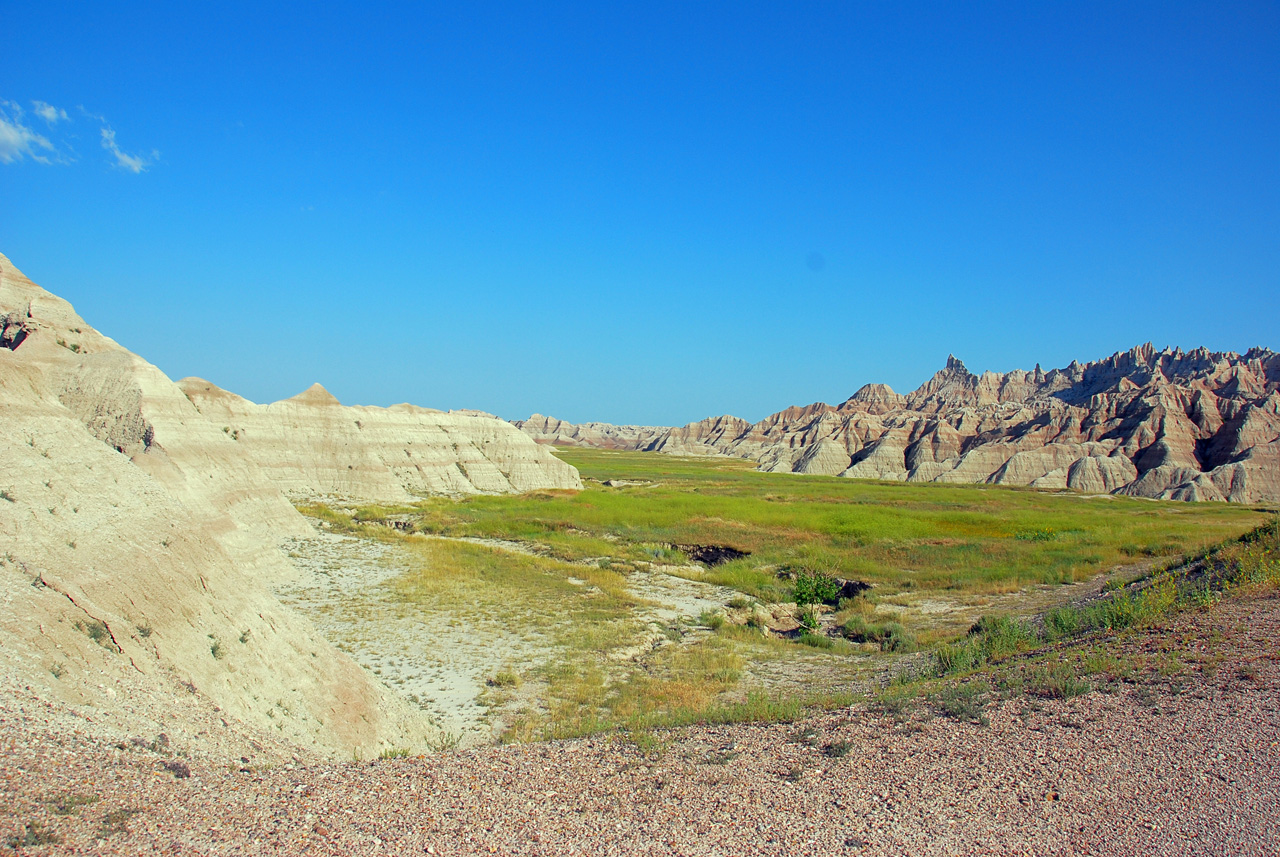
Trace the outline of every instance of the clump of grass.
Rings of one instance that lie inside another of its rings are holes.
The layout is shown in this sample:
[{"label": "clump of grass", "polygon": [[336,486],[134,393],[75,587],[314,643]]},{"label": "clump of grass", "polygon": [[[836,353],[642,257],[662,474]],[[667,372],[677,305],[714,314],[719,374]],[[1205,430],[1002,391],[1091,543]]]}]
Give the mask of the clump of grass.
[{"label": "clump of grass", "polygon": [[967,637],[954,643],[944,645],[935,653],[940,674],[948,674],[972,671],[990,662],[1000,660],[1017,652],[1031,649],[1040,642],[1040,637],[1029,625],[1006,616],[1000,617],[984,616],[971,628]]},{"label": "clump of grass", "polygon": [[726,619],[725,615],[721,611],[705,610],[700,615],[698,620],[700,624],[714,631],[718,631],[725,625]]},{"label": "clump of grass", "polygon": [[851,642],[862,643],[872,643],[878,645],[883,652],[905,652],[914,651],[916,647],[916,639],[897,621],[888,621],[877,623],[868,621],[863,615],[854,615],[841,626],[841,634]]},{"label": "clump of grass", "polygon": [[728,601],[726,606],[732,609],[746,609],[751,607],[753,602],[749,599],[743,596],[735,596]]},{"label": "clump of grass", "polygon": [[94,619],[87,622],[77,621],[72,625],[75,629],[83,632],[94,642],[106,648],[110,648],[112,644],[111,635],[107,625],[99,620]]},{"label": "clump of grass", "polygon": [[834,646],[834,641],[827,636],[810,632],[807,632],[800,635],[798,642],[804,645],[820,649],[832,649]]},{"label": "clump of grass", "polygon": [[[1280,548],[1280,518],[1276,518],[1236,539],[1206,551],[1199,558],[1159,573],[1144,587],[1136,591],[1119,591],[1084,606],[1059,608],[1044,614],[1042,630],[1009,617],[983,616],[963,639],[943,646],[935,653],[939,674],[963,673],[1060,639],[1068,639],[1092,631],[1115,631],[1151,625],[1176,610],[1213,605],[1224,592],[1247,585],[1266,582],[1280,583],[1280,564],[1274,556]],[[1051,694],[1084,692],[1054,674],[1042,682]]]},{"label": "clump of grass", "polygon": [[1057,533],[1051,528],[1026,529],[1015,532],[1014,538],[1021,541],[1040,542],[1048,542],[1057,539]]},{"label": "clump of grass", "polygon": [[56,815],[75,815],[81,807],[91,805],[100,799],[95,795],[90,795],[71,793],[67,793],[47,801],[49,807]]},{"label": "clump of grass", "polygon": [[507,688],[512,688],[517,687],[521,684],[521,680],[518,674],[508,668],[497,672],[486,680],[486,684],[492,687]]},{"label": "clump of grass", "polygon": [[381,752],[378,759],[385,760],[392,760],[400,758],[406,758],[411,755],[411,751],[405,748],[390,748]]}]

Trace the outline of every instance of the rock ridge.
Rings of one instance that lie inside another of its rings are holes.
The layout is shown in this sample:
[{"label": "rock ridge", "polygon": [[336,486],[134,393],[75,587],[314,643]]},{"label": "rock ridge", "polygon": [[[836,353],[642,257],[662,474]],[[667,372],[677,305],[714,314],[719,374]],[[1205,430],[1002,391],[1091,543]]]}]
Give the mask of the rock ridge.
[{"label": "rock ridge", "polygon": [[866,384],[838,407],[820,403],[782,410],[754,424],[727,415],[650,433],[610,433],[610,427],[595,423],[589,433],[561,423],[558,432],[592,446],[592,437],[629,438],[632,445],[614,447],[692,455],[726,455],[756,460],[762,470],[902,481],[1006,484],[1165,499],[1280,504],[1280,354],[1259,346],[1242,353],[1156,347],[1149,342],[1100,360],[1048,370],[973,373],[952,354],[942,369],[914,391],[902,396],[883,384]]}]

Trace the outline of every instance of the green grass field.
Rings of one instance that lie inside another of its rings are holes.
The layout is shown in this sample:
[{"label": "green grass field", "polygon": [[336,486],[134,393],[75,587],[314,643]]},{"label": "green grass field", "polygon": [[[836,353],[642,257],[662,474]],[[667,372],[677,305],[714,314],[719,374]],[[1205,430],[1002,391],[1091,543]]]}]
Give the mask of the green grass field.
[{"label": "green grass field", "polygon": [[[622,560],[653,560],[668,543],[728,545],[751,553],[749,557],[716,568],[709,578],[766,601],[790,600],[790,588],[776,577],[780,568],[808,568],[874,583],[882,596],[905,590],[945,590],[983,594],[1012,592],[1030,584],[1074,582],[1144,557],[1182,555],[1243,532],[1266,520],[1266,512],[1233,505],[1162,502],[1121,497],[1094,498],[995,486],[878,483],[837,478],[760,473],[747,460],[678,458],[657,454],[565,449],[559,457],[578,468],[589,487],[583,492],[541,492],[520,496],[483,496],[463,500],[429,499],[410,509],[362,509],[358,517],[370,520],[395,511],[418,513],[422,532],[534,542],[565,560],[607,555]],[[610,489],[599,483],[619,479],[651,484]]]},{"label": "green grass field", "polygon": [[[1079,588],[1069,585],[1204,550],[1270,520],[1275,513],[1238,506],[1057,494],[1008,487],[885,483],[755,472],[750,461],[566,448],[557,454],[580,470],[587,490],[459,499],[431,498],[404,507],[302,508],[338,531],[398,541],[424,558],[392,585],[395,596],[423,610],[455,610],[461,621],[484,604],[485,622],[495,621],[503,603],[513,604],[512,621],[546,627],[555,650],[517,678],[538,689],[535,700],[508,717],[508,736],[519,739],[579,734],[618,725],[639,726],[704,720],[784,717],[782,699],[845,700],[856,676],[883,669],[901,652],[955,640],[983,613],[1030,614],[1059,606]],[[620,657],[654,630],[626,619],[641,606],[626,590],[628,576],[654,563],[686,578],[736,589],[745,597],[727,600],[724,619],[711,614],[664,629],[674,644]],[[869,582],[873,589],[826,617],[825,630],[794,641],[765,636],[746,618],[771,603],[793,601],[797,577],[814,571]],[[672,544],[727,545],[749,555],[713,568],[693,568]],[[472,544],[415,538],[414,534],[516,541],[538,552],[537,558]],[[391,516],[409,516],[411,534],[377,525]],[[611,479],[640,483],[619,487],[604,486]],[[498,689],[498,701],[516,692]]]}]

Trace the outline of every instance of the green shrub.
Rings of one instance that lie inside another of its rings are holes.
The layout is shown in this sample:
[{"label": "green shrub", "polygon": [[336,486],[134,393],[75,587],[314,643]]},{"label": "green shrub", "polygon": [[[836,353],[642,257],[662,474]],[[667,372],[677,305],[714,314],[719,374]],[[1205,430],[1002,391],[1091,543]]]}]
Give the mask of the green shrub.
[{"label": "green shrub", "polygon": [[802,627],[812,630],[818,628],[819,624],[817,613],[810,605],[796,613],[796,618]]},{"label": "green shrub", "polygon": [[838,597],[841,587],[840,582],[828,575],[822,572],[801,569],[796,572],[796,580],[794,590],[794,601],[799,605],[835,603]]}]

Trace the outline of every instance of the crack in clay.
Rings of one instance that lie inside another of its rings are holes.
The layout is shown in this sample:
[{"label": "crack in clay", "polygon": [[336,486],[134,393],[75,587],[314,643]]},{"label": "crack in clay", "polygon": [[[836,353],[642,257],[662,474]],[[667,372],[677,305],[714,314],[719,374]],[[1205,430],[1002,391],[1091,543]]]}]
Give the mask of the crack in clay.
[{"label": "crack in clay", "polygon": [[36,578],[40,584],[63,596],[87,617],[93,621],[99,623],[106,631],[113,645],[118,653],[126,656],[134,670],[141,674],[145,674],[125,651],[116,638],[108,622],[94,615],[76,601],[73,596],[45,578],[42,573]]}]

